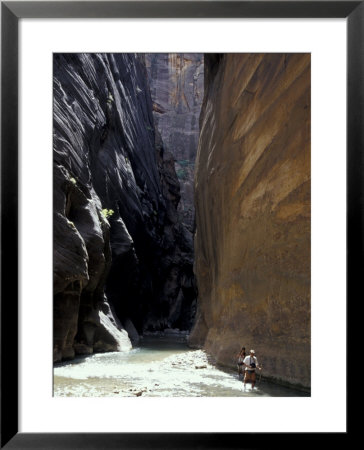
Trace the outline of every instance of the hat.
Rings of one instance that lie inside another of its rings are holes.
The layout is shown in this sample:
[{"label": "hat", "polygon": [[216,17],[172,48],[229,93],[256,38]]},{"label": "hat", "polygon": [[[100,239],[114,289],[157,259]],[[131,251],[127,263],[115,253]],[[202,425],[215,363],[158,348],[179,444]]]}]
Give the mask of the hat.
[{"label": "hat", "polygon": [[250,351],[250,353],[256,354],[255,353],[255,352],[252,348]]}]

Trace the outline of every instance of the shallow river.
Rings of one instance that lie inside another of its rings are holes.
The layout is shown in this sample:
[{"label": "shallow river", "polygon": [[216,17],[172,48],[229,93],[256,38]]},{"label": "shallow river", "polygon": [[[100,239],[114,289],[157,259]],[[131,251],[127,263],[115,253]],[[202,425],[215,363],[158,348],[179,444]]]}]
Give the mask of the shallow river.
[{"label": "shallow river", "polygon": [[54,365],[54,396],[94,397],[111,396],[183,397],[196,397],[205,396],[221,397],[252,396],[281,397],[304,396],[308,395],[301,392],[259,380],[258,373],[256,387],[252,390],[251,385],[247,385],[245,391],[242,381],[238,379],[237,373],[222,370],[209,363],[207,355],[204,351],[190,349],[185,343],[172,340],[153,338],[145,338],[140,347],[135,348],[129,352],[116,352],[100,354],[79,358],[70,362]]}]

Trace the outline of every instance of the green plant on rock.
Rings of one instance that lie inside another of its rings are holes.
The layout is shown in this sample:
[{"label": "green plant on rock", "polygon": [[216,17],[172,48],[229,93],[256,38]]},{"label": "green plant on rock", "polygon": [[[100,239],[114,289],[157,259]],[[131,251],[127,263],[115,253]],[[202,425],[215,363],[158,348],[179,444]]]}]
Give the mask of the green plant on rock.
[{"label": "green plant on rock", "polygon": [[184,169],[178,169],[176,172],[178,178],[181,179],[185,179],[186,177],[186,170]]},{"label": "green plant on rock", "polygon": [[101,214],[102,214],[104,218],[108,219],[109,218],[114,214],[114,210],[110,209],[102,209]]}]

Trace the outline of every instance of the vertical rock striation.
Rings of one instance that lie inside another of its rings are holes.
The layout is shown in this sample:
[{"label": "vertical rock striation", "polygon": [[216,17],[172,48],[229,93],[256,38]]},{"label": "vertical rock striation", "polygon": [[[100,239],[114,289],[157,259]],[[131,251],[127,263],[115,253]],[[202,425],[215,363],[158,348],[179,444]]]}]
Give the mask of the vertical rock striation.
[{"label": "vertical rock striation", "polygon": [[80,354],[130,348],[130,341],[125,329],[134,341],[144,329],[162,329],[168,327],[188,328],[192,322],[194,294],[190,237],[178,219],[177,208],[180,197],[179,184],[170,156],[164,152],[163,143],[154,127],[153,110],[143,55],[127,54],[55,54],[54,59],[54,357],[56,361],[73,357],[76,352]]},{"label": "vertical rock striation", "polygon": [[149,78],[156,126],[160,132],[166,148],[175,158],[176,169],[181,188],[181,200],[178,208],[183,218],[183,222],[192,232],[194,223],[194,208],[193,189],[194,167],[199,135],[199,118],[203,97],[204,84],[203,69],[203,54],[178,53],[180,54],[157,53],[153,54],[146,54],[146,62]]},{"label": "vertical rock striation", "polygon": [[196,236],[195,240],[196,268],[199,296],[197,320],[190,336],[190,346],[204,346],[222,364],[235,365],[234,357],[242,345],[256,350],[258,359],[264,365],[264,374],[280,381],[310,387],[310,54],[228,54],[226,55],[205,55],[205,94],[200,123],[201,133],[196,164],[195,186],[196,198]]}]

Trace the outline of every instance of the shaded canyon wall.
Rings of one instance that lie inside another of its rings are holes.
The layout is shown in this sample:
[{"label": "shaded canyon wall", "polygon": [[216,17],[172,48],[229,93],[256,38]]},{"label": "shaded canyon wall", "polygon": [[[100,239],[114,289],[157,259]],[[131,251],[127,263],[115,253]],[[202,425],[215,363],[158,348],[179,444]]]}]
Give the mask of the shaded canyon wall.
[{"label": "shaded canyon wall", "polygon": [[196,163],[195,185],[197,230],[195,239],[196,269],[199,296],[197,320],[190,336],[190,346],[204,347],[222,364],[235,367],[235,356],[242,346],[255,349],[259,361],[264,365],[264,375],[281,382],[310,387],[310,54],[240,54],[205,55],[205,94],[200,123],[201,133]]},{"label": "shaded canyon wall", "polygon": [[160,330],[170,327],[189,329],[193,318],[193,305],[195,301],[191,236],[178,218],[177,210],[180,197],[179,184],[171,157],[164,152],[163,142],[154,125],[153,108],[148,82],[144,56],[135,54],[54,54],[54,360],[58,361],[79,354],[130,348],[130,339],[135,341],[144,330]]},{"label": "shaded canyon wall", "polygon": [[174,157],[177,175],[181,186],[181,199],[178,208],[184,222],[192,233],[194,225],[194,209],[193,186],[195,160],[199,136],[199,117],[203,100],[204,84],[204,75],[203,54],[177,53],[155,53],[146,55],[146,62],[150,83],[151,94],[153,102],[153,112],[157,129],[161,134],[165,147]]}]

